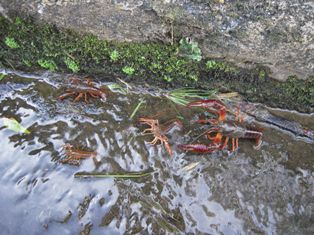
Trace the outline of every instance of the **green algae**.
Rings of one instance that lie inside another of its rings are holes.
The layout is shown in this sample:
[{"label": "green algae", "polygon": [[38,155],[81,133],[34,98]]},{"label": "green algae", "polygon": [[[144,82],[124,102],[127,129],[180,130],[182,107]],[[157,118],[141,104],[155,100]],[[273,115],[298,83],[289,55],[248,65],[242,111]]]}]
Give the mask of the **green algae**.
[{"label": "green algae", "polygon": [[116,77],[138,84],[148,83],[149,85],[167,88],[192,87],[225,92],[234,90],[244,96],[248,101],[261,102],[272,106],[293,109],[305,112],[314,112],[314,81],[313,77],[304,82],[293,77],[284,83],[271,79],[267,69],[262,68],[250,69],[239,68],[225,61],[208,58],[204,58],[196,42],[188,44],[179,43],[181,38],[175,38],[173,44],[166,44],[154,42],[118,42],[102,40],[90,34],[81,34],[65,29],[61,29],[49,24],[39,24],[28,18],[17,17],[13,23],[0,16],[0,66],[29,71],[44,69],[57,72],[90,74],[95,75],[112,75],[112,81]]}]

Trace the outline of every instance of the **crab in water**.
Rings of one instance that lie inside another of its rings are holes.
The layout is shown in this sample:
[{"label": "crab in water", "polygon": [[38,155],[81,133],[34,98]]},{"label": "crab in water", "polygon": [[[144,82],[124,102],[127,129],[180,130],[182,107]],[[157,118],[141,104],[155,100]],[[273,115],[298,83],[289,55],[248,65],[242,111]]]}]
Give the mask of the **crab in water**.
[{"label": "crab in water", "polygon": [[205,119],[197,120],[197,123],[207,123],[212,125],[212,127],[204,133],[211,142],[208,144],[187,144],[178,146],[183,150],[201,153],[209,153],[225,149],[231,140],[231,146],[228,152],[231,153],[238,149],[238,139],[241,138],[250,139],[254,139],[256,143],[255,148],[257,149],[261,146],[263,133],[262,135],[261,130],[252,126],[248,126],[248,127],[243,124],[243,117],[241,117],[239,111],[229,116],[235,116],[233,118],[228,117],[229,120],[227,120],[227,113],[228,109],[221,101],[215,100],[202,100],[188,104],[188,107],[201,107],[206,109],[207,111],[218,115],[216,119]]},{"label": "crab in water", "polygon": [[104,91],[96,87],[92,81],[88,76],[87,78],[86,78],[82,81],[76,78],[72,78],[70,84],[65,91],[66,93],[58,97],[59,100],[63,100],[69,97],[75,96],[74,101],[75,102],[77,102],[84,98],[85,103],[88,103],[88,98],[89,96],[96,99],[100,99],[104,101],[105,101],[106,97],[106,95]]},{"label": "crab in water", "polygon": [[141,124],[145,124],[150,126],[151,127],[146,129],[141,133],[146,134],[151,134],[155,137],[154,138],[151,142],[147,142],[153,145],[157,144],[159,140],[161,142],[159,143],[164,144],[164,145],[169,155],[172,156],[173,154],[172,148],[170,147],[167,136],[165,134],[171,130],[174,126],[179,126],[177,127],[182,128],[182,123],[179,121],[173,121],[168,125],[164,126],[159,124],[159,120],[158,119],[146,118],[140,118],[139,121]]},{"label": "crab in water", "polygon": [[74,165],[80,165],[80,161],[89,158],[93,158],[94,162],[95,160],[96,162],[97,152],[93,151],[88,151],[76,149],[70,144],[65,144],[63,147],[65,154],[66,157],[60,161],[62,163]]}]

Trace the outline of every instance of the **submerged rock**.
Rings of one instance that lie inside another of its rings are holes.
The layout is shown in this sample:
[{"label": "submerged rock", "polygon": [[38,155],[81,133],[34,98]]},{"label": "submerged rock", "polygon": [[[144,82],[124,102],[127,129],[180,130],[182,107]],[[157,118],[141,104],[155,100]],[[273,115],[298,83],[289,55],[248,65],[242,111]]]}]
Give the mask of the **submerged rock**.
[{"label": "submerged rock", "polygon": [[250,1],[186,0],[164,0],[160,1],[148,0],[139,1],[131,0],[82,0],[78,1],[62,0],[39,0],[35,1],[29,0],[0,0],[0,13],[5,16],[14,13],[24,13],[34,16],[37,20],[53,23],[60,27],[70,28],[78,31],[92,33],[103,39],[123,41],[138,41],[157,40],[170,43],[174,40],[189,36],[199,43],[204,56],[215,58],[224,58],[241,66],[250,67],[254,65],[260,65],[268,67],[272,73],[272,77],[283,80],[292,74],[304,79],[314,74],[314,63],[313,59],[314,49],[314,5],[312,1],[296,0],[287,1],[281,0],[273,1],[269,0],[263,1],[254,0]]}]

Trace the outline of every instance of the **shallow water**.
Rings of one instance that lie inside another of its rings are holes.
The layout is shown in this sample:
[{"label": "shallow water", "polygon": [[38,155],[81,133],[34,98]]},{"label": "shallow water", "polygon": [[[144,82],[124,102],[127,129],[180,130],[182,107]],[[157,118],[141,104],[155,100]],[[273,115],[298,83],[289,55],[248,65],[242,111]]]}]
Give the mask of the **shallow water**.
[{"label": "shallow water", "polygon": [[[0,222],[1,233],[8,234],[52,234],[158,234],[314,234],[314,170],[313,159],[314,145],[272,126],[264,125],[263,143],[261,149],[255,150],[251,141],[241,140],[238,152],[230,156],[224,151],[211,154],[194,154],[181,152],[176,146],[183,143],[188,143],[196,136],[189,121],[196,118],[196,114],[179,107],[175,108],[166,98],[154,96],[144,91],[125,94],[108,92],[106,102],[90,99],[89,105],[83,102],[73,103],[71,98],[61,102],[56,99],[65,89],[64,76],[51,74],[30,75],[17,73],[8,75],[0,83],[0,117],[13,117],[30,130],[31,134],[19,134],[0,126],[1,149],[0,156],[0,212],[3,216]],[[164,122],[176,118],[178,114],[185,116],[183,131],[175,128],[167,135],[174,150],[174,155],[170,157],[162,146],[153,146],[147,143],[153,137],[140,135],[145,127],[138,124],[137,118],[157,115]],[[59,163],[64,156],[62,148],[67,142],[78,148],[97,151],[97,164],[91,159],[82,160],[80,167]],[[117,179],[73,178],[76,172],[130,172],[153,171],[151,175],[136,179]],[[280,110],[275,110],[282,116],[309,127],[313,124],[313,115],[302,115]],[[142,97],[147,101],[131,121],[129,117]]]}]

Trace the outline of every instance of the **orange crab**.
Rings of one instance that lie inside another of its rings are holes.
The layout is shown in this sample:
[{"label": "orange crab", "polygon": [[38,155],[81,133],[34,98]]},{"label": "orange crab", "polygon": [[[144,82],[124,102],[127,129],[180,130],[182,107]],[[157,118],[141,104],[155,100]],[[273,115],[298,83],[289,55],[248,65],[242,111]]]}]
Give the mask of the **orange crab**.
[{"label": "orange crab", "polygon": [[74,96],[74,102],[77,102],[84,98],[85,103],[88,103],[88,96],[89,96],[96,99],[99,98],[102,100],[106,100],[106,95],[104,91],[96,87],[95,86],[91,79],[87,77],[83,82],[76,78],[71,78],[71,83],[67,89],[66,88],[66,93],[58,97],[59,100],[63,100],[69,97]]},{"label": "orange crab", "polygon": [[65,144],[63,147],[63,148],[65,152],[66,158],[65,158],[59,162],[74,165],[80,165],[80,161],[84,159],[91,158],[93,158],[94,161],[96,161],[97,152],[93,151],[87,151],[76,149],[70,144]]},{"label": "orange crab", "polygon": [[147,142],[153,145],[157,144],[159,140],[162,145],[163,143],[165,147],[170,156],[174,155],[173,154],[173,152],[169,144],[168,139],[165,134],[166,133],[175,126],[180,126],[178,127],[182,128],[182,123],[179,121],[174,121],[169,125],[165,126],[165,127],[160,125],[158,119],[144,118],[140,118],[139,121],[141,124],[145,124],[150,126],[151,127],[146,129],[141,133],[145,134],[146,133],[151,134],[155,137],[154,138],[151,142]]}]

